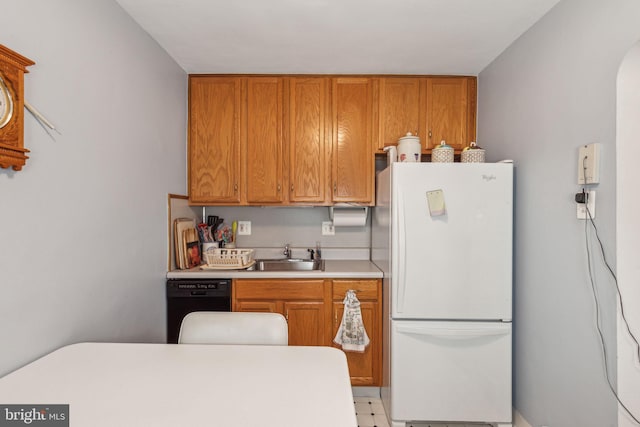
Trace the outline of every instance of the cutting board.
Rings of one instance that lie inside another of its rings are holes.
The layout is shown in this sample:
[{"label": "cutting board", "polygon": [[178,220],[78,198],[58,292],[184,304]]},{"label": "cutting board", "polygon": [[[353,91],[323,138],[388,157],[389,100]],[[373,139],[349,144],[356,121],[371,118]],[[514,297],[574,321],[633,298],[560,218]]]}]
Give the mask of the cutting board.
[{"label": "cutting board", "polygon": [[191,268],[199,266],[201,263],[201,258],[198,234],[197,230],[194,228],[188,228],[183,231],[183,249],[185,258],[184,260],[185,268]]},{"label": "cutting board", "polygon": [[174,243],[176,262],[176,267],[180,269],[188,269],[186,261],[185,239],[185,230],[192,229],[195,231],[195,220],[190,218],[177,218],[174,222]]}]

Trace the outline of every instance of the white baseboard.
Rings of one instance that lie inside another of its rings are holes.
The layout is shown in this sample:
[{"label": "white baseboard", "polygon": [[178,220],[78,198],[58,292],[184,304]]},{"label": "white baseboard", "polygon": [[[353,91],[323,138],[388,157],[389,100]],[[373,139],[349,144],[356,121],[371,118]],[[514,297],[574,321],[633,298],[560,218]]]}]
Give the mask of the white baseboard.
[{"label": "white baseboard", "polygon": [[514,427],[532,427],[522,416],[519,412],[514,409],[513,413],[514,421]]}]

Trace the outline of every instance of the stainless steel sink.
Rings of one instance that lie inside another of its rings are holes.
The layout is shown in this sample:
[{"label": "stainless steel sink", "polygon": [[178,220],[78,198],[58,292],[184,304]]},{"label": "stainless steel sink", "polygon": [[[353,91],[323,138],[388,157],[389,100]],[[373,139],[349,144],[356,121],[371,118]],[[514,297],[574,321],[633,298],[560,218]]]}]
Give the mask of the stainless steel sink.
[{"label": "stainless steel sink", "polygon": [[257,259],[255,265],[247,270],[262,271],[324,271],[324,260],[287,259]]}]

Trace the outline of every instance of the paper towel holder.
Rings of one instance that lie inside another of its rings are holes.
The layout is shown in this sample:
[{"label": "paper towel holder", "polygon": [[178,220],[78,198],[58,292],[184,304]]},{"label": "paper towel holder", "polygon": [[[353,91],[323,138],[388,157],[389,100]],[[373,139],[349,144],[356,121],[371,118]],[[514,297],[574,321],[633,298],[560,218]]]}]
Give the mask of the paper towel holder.
[{"label": "paper towel holder", "polygon": [[[338,210],[343,210],[358,211],[365,219],[366,224],[366,219],[368,214],[368,206],[348,205],[337,205],[329,207],[329,216],[331,221],[335,223],[334,218],[334,208]],[[365,224],[361,224],[364,226]]]}]

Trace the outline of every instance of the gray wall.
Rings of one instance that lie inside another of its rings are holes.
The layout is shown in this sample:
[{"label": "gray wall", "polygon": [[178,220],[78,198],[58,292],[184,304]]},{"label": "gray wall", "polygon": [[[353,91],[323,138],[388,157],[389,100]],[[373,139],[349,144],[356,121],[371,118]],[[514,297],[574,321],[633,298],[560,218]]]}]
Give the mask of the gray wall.
[{"label": "gray wall", "polygon": [[[307,207],[303,208],[289,207],[208,207],[206,211],[208,215],[216,215],[225,218],[225,223],[231,224],[233,220],[252,221],[252,234],[248,236],[238,236],[238,247],[283,248],[286,243],[290,244],[292,248],[314,248],[317,241],[324,249],[335,248],[370,248],[370,209],[367,213],[367,226],[345,227],[336,227],[334,236],[322,236],[321,227],[323,221],[330,221],[329,207]],[[303,251],[303,256],[307,253]]]},{"label": "gray wall", "polygon": [[[513,158],[516,165],[514,355],[514,406],[532,426],[569,427],[604,427],[618,425],[616,404],[605,381],[601,348],[596,329],[596,312],[589,279],[585,239],[585,221],[577,221],[574,194],[582,189],[577,184],[577,151],[580,144],[602,143],[601,183],[596,186],[596,222],[609,260],[615,267],[616,189],[616,76],[623,56],[640,37],[640,2],[636,0],[564,0],[479,74],[478,141],[488,152],[489,160]],[[595,284],[602,307],[601,315],[612,377],[615,383],[616,335],[616,308],[612,282],[606,273],[600,255],[593,253]],[[593,242],[589,248],[595,252],[598,246]]]},{"label": "gray wall", "polygon": [[81,341],[163,341],[165,336],[164,278],[166,270],[167,193],[185,193],[186,160],[185,155],[187,75],[113,0],[24,0],[3,2],[0,42],[36,62],[25,77],[26,99],[60,129],[61,134],[51,139],[28,113],[25,122],[25,146],[32,151],[23,171],[0,170],[0,376],[60,346]]}]

